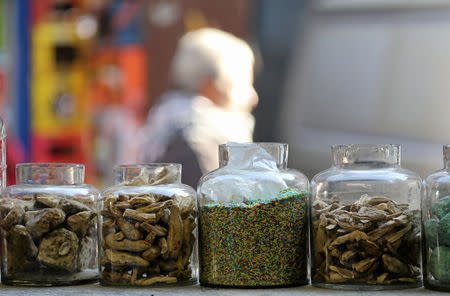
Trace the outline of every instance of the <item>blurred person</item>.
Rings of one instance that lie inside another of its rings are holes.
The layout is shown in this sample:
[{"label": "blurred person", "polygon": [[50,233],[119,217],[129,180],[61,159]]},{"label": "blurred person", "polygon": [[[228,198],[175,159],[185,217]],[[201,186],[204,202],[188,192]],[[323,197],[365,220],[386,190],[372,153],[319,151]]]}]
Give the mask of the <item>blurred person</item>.
[{"label": "blurred person", "polygon": [[140,162],[175,162],[183,164],[183,182],[195,187],[201,175],[218,167],[218,145],[229,141],[244,142],[251,142],[254,128],[254,119],[250,112],[255,108],[258,102],[258,97],[253,85],[254,54],[247,43],[231,34],[213,28],[205,28],[185,34],[180,40],[171,63],[169,77],[170,89],[160,97],[159,103],[150,110],[146,124],[140,135],[142,141]]}]

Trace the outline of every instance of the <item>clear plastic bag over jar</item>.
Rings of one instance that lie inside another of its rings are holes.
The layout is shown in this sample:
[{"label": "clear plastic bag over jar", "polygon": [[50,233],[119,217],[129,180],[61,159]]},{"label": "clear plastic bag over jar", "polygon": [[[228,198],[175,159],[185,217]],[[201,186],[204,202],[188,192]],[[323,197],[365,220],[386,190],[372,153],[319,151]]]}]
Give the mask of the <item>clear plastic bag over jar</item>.
[{"label": "clear plastic bag over jar", "polygon": [[270,143],[231,143],[219,146],[220,168],[205,175],[201,178],[198,189],[199,203],[199,238],[200,284],[205,286],[224,287],[267,287],[290,286],[307,284],[307,244],[307,205],[309,198],[309,183],[306,177],[298,171],[287,169],[288,144]]},{"label": "clear plastic bag over jar", "polygon": [[101,248],[100,257],[102,285],[143,286],[166,285],[178,285],[196,283],[197,279],[196,248],[196,193],[194,189],[181,183],[181,164],[144,164],[142,165],[125,165],[115,167],[114,172],[116,176],[115,185],[103,191],[99,202],[100,216],[100,236]]},{"label": "clear plastic bag over jar", "polygon": [[379,290],[417,287],[421,285],[420,254],[420,201],[422,186],[420,177],[415,173],[400,167],[400,145],[338,145],[332,147],[333,159],[333,166],[315,176],[311,182],[312,195],[311,218],[311,232],[312,284],[319,287],[356,290]]},{"label": "clear plastic bag over jar", "polygon": [[432,289],[450,292],[450,145],[443,146],[444,162],[444,169],[435,172],[428,176],[424,182],[426,190],[422,203],[423,242],[423,265],[424,283],[425,287]]},{"label": "clear plastic bag over jar", "polygon": [[5,141],[6,139],[6,135],[4,123],[2,119],[0,117],[0,191],[2,191],[5,189],[6,185],[6,145]]},{"label": "clear plastic bag over jar", "polygon": [[98,248],[97,237],[96,201],[99,193],[93,186],[84,184],[84,166],[79,164],[34,163],[16,165],[16,177],[17,185],[7,187],[0,203],[1,218],[2,262],[2,283],[16,285],[62,285],[79,284],[97,281],[99,277],[97,259],[97,252]]}]

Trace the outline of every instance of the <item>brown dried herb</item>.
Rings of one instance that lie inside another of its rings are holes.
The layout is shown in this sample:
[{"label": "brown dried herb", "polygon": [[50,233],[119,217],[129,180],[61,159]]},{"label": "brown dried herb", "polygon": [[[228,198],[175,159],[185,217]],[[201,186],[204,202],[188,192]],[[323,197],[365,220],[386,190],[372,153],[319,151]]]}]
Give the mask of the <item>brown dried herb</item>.
[{"label": "brown dried herb", "polygon": [[337,196],[332,197],[329,201],[317,200],[312,204],[313,252],[313,282],[322,283],[371,284],[379,284],[388,285],[415,282],[419,282],[419,231],[418,212],[409,210],[407,205],[400,205],[388,197],[363,195],[360,199],[352,204],[346,205],[342,204]]}]

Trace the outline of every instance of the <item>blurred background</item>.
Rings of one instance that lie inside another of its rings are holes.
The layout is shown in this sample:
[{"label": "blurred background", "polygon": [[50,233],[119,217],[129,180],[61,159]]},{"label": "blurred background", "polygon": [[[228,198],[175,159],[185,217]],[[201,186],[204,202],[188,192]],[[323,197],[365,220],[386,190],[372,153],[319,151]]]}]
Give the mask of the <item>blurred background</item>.
[{"label": "blurred background", "polygon": [[319,0],[309,1],[287,0],[280,1],[262,0],[24,0],[15,1],[0,0],[0,114],[7,124],[9,184],[14,183],[13,168],[16,162],[74,162],[87,164],[87,182],[101,186],[110,183],[112,165],[134,163],[141,148],[136,136],[146,123],[149,111],[168,88],[169,67],[180,37],[185,33],[208,27],[221,29],[247,41],[255,53],[255,73],[254,86],[260,101],[253,112],[255,119],[253,141],[279,141],[290,143],[289,166],[298,169],[310,177],[331,165],[330,145],[348,143],[402,143],[402,162],[404,167],[417,171],[422,177],[442,167],[442,145],[450,141],[450,0]]}]

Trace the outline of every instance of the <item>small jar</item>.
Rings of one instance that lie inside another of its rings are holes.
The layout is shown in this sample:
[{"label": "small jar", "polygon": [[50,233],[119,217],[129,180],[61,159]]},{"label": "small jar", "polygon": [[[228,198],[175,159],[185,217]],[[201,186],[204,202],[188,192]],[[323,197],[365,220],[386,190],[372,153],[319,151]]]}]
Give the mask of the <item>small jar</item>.
[{"label": "small jar", "polygon": [[311,268],[312,284],[319,287],[352,290],[380,290],[419,287],[421,283],[420,256],[420,201],[422,185],[420,177],[415,173],[400,167],[400,145],[338,145],[332,147],[333,161],[332,167],[314,176],[311,183],[312,193],[311,226],[312,261]]},{"label": "small jar", "polygon": [[84,166],[79,164],[37,163],[28,163],[16,165],[16,177],[17,185],[7,187],[0,203],[1,222],[0,226],[2,245],[2,272],[1,276],[3,284],[41,286],[80,284],[98,281],[97,246],[97,234],[96,203],[98,196],[98,192],[93,186],[84,184]]},{"label": "small jar", "polygon": [[196,247],[196,193],[194,189],[181,183],[181,164],[163,164],[120,165],[114,168],[115,180],[115,185],[104,190],[101,194],[98,207],[101,212],[99,219],[100,228],[99,233],[101,249],[100,256],[101,285],[139,286],[174,285],[194,284],[197,280]]},{"label": "small jar", "polygon": [[450,292],[450,144],[443,147],[444,168],[429,175],[426,179],[424,183],[426,191],[422,203],[423,243],[423,267],[424,283],[425,287],[432,289]]},{"label": "small jar", "polygon": [[205,175],[200,180],[198,189],[199,205],[199,238],[200,284],[205,286],[249,288],[294,286],[308,284],[307,273],[307,244],[307,205],[309,197],[309,183],[306,177],[298,171],[287,169],[288,145],[277,143],[230,143],[219,146],[220,168]]}]

